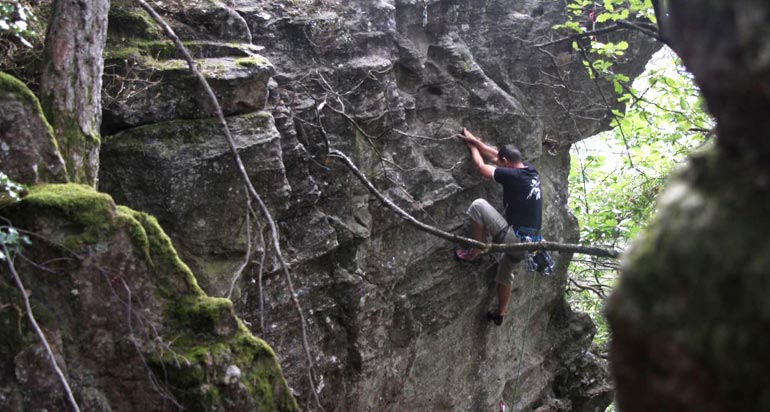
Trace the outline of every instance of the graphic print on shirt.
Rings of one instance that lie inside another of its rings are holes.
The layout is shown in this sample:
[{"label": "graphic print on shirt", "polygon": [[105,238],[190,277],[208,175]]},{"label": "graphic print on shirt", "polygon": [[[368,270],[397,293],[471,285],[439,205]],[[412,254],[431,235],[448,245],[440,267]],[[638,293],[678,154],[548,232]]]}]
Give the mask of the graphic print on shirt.
[{"label": "graphic print on shirt", "polygon": [[526,199],[530,199],[534,196],[534,200],[539,200],[541,197],[541,190],[539,176],[537,177],[532,179],[530,185],[531,189],[529,194]]}]

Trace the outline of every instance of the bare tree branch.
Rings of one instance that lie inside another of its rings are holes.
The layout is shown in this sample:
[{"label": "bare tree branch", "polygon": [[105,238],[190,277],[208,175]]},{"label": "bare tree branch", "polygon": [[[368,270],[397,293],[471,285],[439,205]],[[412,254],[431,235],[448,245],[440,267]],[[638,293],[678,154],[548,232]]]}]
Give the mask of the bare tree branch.
[{"label": "bare tree branch", "polygon": [[569,283],[576,288],[577,291],[590,291],[602,300],[605,300],[607,296],[604,290],[607,286],[602,284],[592,285],[584,285],[569,277]]},{"label": "bare tree branch", "polygon": [[620,20],[616,23],[620,26],[638,31],[661,42],[664,42],[664,40],[661,36],[657,28],[653,25],[642,22],[633,22],[625,20]]},{"label": "bare tree branch", "polygon": [[506,244],[488,243],[483,243],[470,238],[456,235],[426,224],[418,220],[405,211],[384,195],[366,178],[347,155],[336,149],[330,149],[330,156],[341,160],[372,194],[376,197],[387,207],[392,210],[400,217],[419,229],[435,236],[470,247],[480,248],[482,252],[515,251],[552,250],[566,252],[579,253],[596,256],[618,258],[620,251],[579,245],[545,241],[538,242]]},{"label": "bare tree branch", "polygon": [[638,31],[659,41],[663,41],[663,40],[657,31],[652,27],[645,27],[646,25],[623,20],[619,20],[616,24],[603,28],[574,34],[569,36],[544,43],[535,45],[536,48],[544,48],[562,43],[590,37],[625,29],[630,29]]},{"label": "bare tree branch", "polygon": [[69,402],[75,412],[81,412],[77,403],[67,380],[59,366],[56,360],[53,352],[42,330],[35,319],[26,290],[20,277],[12,261],[12,256],[4,243],[0,243],[8,267],[19,291],[25,306],[28,318],[30,322],[42,343],[49,357],[51,364],[63,386]]}]

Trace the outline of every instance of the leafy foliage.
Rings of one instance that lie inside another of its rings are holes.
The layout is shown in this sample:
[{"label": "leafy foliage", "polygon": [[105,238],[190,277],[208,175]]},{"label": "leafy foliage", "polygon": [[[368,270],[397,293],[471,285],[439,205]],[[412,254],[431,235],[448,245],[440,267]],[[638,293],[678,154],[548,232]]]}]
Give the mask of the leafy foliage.
[{"label": "leafy foliage", "polygon": [[[581,243],[623,248],[643,229],[656,210],[656,198],[669,174],[691,152],[706,142],[711,136],[714,122],[704,110],[703,102],[690,74],[684,70],[678,58],[667,49],[655,54],[646,71],[629,87],[626,76],[614,74],[618,100],[627,104],[626,112],[613,111],[612,130],[573,146],[570,180],[571,196],[571,208],[580,222]],[[608,334],[606,322],[601,313],[603,302],[614,284],[617,274],[617,264],[603,259],[578,257],[571,263],[569,301],[577,308],[590,314],[599,328],[595,341],[601,345],[607,344]]]},{"label": "leafy foliage", "polygon": [[601,77],[612,81],[618,93],[630,80],[627,76],[614,72],[613,67],[616,61],[623,56],[629,47],[629,43],[625,41],[612,41],[609,34],[603,34],[603,31],[612,32],[622,24],[625,28],[633,27],[650,35],[656,35],[656,22],[651,0],[605,0],[601,1],[587,0],[573,0],[567,4],[568,21],[553,28],[558,29],[563,29],[576,35],[582,35],[579,39],[572,42],[572,47],[583,55],[583,62],[591,78]]},{"label": "leafy foliage", "polygon": [[27,47],[33,47],[30,40],[36,35],[33,25],[36,21],[36,17],[32,11],[29,5],[16,1],[0,1],[0,35],[5,34],[9,34]]},{"label": "leafy foliage", "polygon": [[[669,173],[691,151],[707,140],[714,123],[704,111],[702,101],[690,75],[684,71],[678,59],[669,50],[653,59],[646,72],[631,85],[630,77],[616,70],[614,65],[622,60],[630,45],[612,33],[620,29],[635,30],[657,38],[657,20],[650,0],[571,0],[566,7],[568,21],[553,28],[571,34],[573,49],[579,52],[590,77],[611,82],[618,102],[626,104],[625,112],[607,107],[613,118],[611,126],[615,129],[573,146],[570,180],[572,210],[579,220],[581,240],[584,244],[623,248],[640,232],[655,211],[655,199]],[[606,321],[601,313],[603,304],[617,277],[617,262],[592,257],[582,258],[578,257],[571,263],[568,296],[572,306],[590,314],[599,329],[594,341],[601,345],[606,343],[608,336]]]},{"label": "leafy foliage", "polygon": [[0,0],[0,70],[8,73],[20,79],[33,91],[38,91],[42,64],[45,28],[50,11],[51,0],[22,0],[6,1]]},{"label": "leafy foliage", "polygon": [[20,195],[24,190],[23,186],[19,184],[12,181],[4,172],[0,171],[0,198],[7,198],[15,202],[21,199]]},{"label": "leafy foliage", "polygon": [[[9,225],[0,225],[0,261],[6,260],[6,256],[3,250],[7,250],[12,254],[21,250],[23,244],[30,244],[28,237],[19,233],[17,229]],[[19,201],[25,192],[24,187],[14,182],[4,173],[0,171],[0,205],[10,202],[15,202]]]}]

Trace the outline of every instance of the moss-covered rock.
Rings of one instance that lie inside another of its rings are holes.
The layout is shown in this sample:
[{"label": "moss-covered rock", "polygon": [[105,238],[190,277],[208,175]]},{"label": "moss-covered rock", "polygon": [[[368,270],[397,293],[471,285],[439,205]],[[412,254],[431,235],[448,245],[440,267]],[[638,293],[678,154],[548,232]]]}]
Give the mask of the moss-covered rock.
[{"label": "moss-covered rock", "polygon": [[154,40],[158,40],[162,39],[164,35],[158,25],[146,11],[139,7],[137,3],[123,0],[112,1],[108,17],[109,22],[108,27],[108,47],[113,44],[130,43],[133,39]]},{"label": "moss-covered rock", "polygon": [[[36,316],[48,338],[83,410],[163,411],[180,407],[193,411],[297,411],[298,407],[287,387],[274,353],[267,344],[253,336],[234,315],[230,300],[207,297],[198,286],[190,270],[179,258],[156,220],[147,214],[116,206],[110,197],[84,185],[35,185],[22,201],[3,209],[2,214],[15,225],[32,233],[32,244],[24,249],[25,259],[15,259]],[[18,289],[12,284],[5,265],[0,271],[0,325],[3,329],[0,339],[0,406],[5,410],[29,410],[33,408],[66,409],[66,400],[45,354],[28,324]]]},{"label": "moss-covered rock", "polygon": [[0,72],[0,165],[0,169],[13,180],[20,183],[32,184],[46,182],[62,183],[67,181],[64,163],[51,127],[44,115],[37,97],[19,80],[5,73]]}]

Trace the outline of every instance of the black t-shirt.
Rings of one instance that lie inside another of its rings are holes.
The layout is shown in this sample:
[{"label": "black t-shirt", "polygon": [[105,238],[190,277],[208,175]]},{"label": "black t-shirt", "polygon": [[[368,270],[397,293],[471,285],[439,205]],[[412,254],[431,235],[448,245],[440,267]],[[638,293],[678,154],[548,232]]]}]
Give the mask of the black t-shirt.
[{"label": "black t-shirt", "polygon": [[518,168],[496,167],[494,171],[494,180],[502,185],[503,192],[504,215],[509,225],[520,226],[541,230],[542,216],[542,194],[539,175],[535,168],[530,163],[525,163],[526,168]]}]

